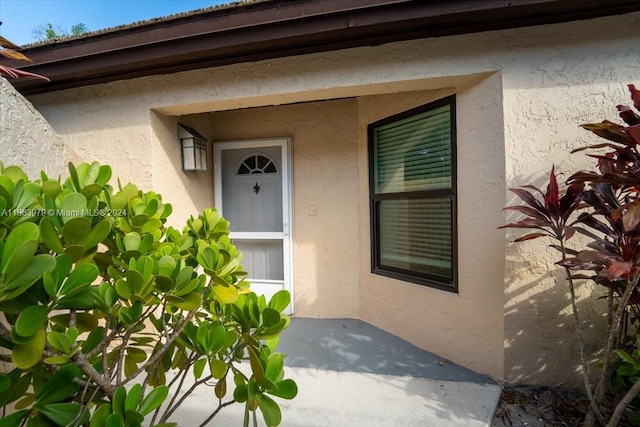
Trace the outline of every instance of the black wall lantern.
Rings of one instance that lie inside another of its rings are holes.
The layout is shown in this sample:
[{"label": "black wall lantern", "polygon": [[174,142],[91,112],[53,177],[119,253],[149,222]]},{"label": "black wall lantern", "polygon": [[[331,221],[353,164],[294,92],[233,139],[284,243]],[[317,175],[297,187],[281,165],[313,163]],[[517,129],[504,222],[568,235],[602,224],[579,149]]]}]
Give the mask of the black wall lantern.
[{"label": "black wall lantern", "polygon": [[182,166],[182,171],[207,171],[207,143],[206,139],[193,129],[189,127],[181,125],[178,125],[178,134],[181,146]]}]

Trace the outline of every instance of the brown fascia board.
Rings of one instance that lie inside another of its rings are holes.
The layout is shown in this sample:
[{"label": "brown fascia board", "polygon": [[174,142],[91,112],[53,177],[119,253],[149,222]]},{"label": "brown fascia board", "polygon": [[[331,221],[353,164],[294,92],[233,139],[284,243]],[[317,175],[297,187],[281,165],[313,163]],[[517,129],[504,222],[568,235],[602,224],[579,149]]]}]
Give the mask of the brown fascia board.
[{"label": "brown fascia board", "polygon": [[[150,75],[170,73],[229,64],[415,39],[555,23],[640,11],[640,2],[635,0],[354,0],[272,0],[201,11],[172,18],[151,21],[77,38],[27,47],[23,51],[34,63],[18,68],[50,77],[51,82],[33,79],[13,80],[13,84],[23,95],[28,95]],[[5,65],[20,66],[16,61],[1,61]]]}]

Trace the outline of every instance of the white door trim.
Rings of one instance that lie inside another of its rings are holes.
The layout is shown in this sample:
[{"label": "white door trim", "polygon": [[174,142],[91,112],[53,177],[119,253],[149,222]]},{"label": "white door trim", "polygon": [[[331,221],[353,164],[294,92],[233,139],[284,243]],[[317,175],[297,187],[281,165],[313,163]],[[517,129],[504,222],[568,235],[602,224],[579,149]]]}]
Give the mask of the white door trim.
[{"label": "white door trim", "polygon": [[[249,238],[253,239],[282,238],[283,242],[283,257],[285,261],[284,272],[284,288],[291,293],[291,302],[288,311],[291,315],[294,311],[293,264],[292,241],[292,202],[291,198],[292,192],[291,161],[291,139],[287,137],[280,138],[272,138],[215,142],[213,146],[214,150],[214,177],[215,205],[220,214],[224,216],[224,208],[222,200],[222,177],[221,152],[226,149],[242,149],[281,146],[282,169],[283,232],[262,233],[258,234],[249,232],[232,232],[229,238]],[[260,281],[266,283],[272,281]]]}]

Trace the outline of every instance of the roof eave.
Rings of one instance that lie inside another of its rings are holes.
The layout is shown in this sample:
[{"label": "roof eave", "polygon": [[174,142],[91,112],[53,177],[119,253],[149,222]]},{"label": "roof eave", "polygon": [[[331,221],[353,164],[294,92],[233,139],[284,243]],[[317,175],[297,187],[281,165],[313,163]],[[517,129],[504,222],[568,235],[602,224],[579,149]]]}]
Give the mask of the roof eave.
[{"label": "roof eave", "polygon": [[459,0],[455,1],[387,0],[343,0],[339,2],[318,0],[271,0],[149,23],[145,23],[83,38],[29,47],[22,51],[34,61],[20,69],[50,77],[51,83],[33,79],[11,81],[22,94],[28,95],[150,75],[170,73],[223,65],[407,40],[547,24],[640,11],[640,3],[635,0],[582,0],[578,6],[574,0]]}]

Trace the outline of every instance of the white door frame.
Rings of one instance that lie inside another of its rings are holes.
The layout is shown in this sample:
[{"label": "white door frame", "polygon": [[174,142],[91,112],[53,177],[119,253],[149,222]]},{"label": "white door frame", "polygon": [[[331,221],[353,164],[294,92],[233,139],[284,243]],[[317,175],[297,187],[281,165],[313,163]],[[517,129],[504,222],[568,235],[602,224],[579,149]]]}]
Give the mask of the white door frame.
[{"label": "white door frame", "polygon": [[222,198],[222,157],[221,152],[226,149],[246,149],[277,146],[281,147],[282,200],[283,232],[262,233],[258,236],[252,232],[230,232],[230,238],[266,238],[277,239],[282,238],[283,243],[284,275],[284,289],[289,291],[291,295],[291,303],[286,311],[290,314],[294,313],[293,265],[292,242],[292,204],[291,200],[292,190],[291,165],[291,139],[286,137],[272,138],[215,142],[213,146],[214,150],[214,175],[215,205],[219,213],[224,216],[224,208]]}]

